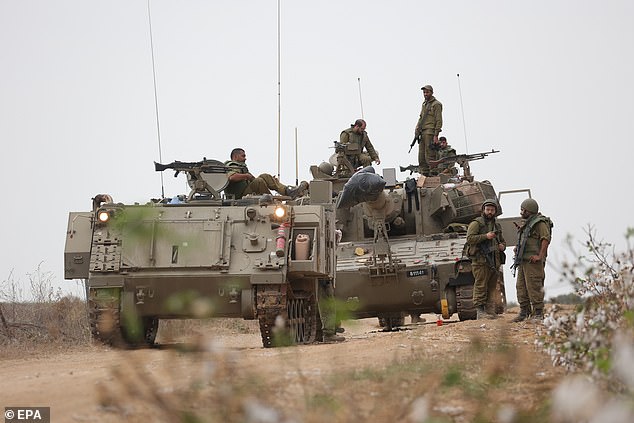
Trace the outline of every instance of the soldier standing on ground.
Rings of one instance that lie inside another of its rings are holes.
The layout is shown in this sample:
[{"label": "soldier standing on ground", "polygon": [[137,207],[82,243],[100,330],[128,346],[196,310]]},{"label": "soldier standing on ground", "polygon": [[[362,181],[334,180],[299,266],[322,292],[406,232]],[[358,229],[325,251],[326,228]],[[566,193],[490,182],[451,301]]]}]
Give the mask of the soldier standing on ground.
[{"label": "soldier standing on ground", "polygon": [[298,187],[286,186],[269,174],[261,174],[256,178],[250,173],[246,164],[246,154],[244,149],[240,148],[234,148],[231,153],[231,159],[224,164],[231,169],[228,174],[229,184],[225,189],[225,193],[239,199],[248,194],[257,194],[255,195],[270,194],[273,189],[281,195],[285,195],[294,199],[304,194],[309,184],[303,180]]},{"label": "soldier standing on ground", "polygon": [[495,218],[498,208],[497,201],[488,199],[483,202],[481,216],[473,220],[468,227],[465,247],[472,264],[472,272],[474,277],[473,300],[476,308],[478,320],[484,318],[495,319],[495,310],[486,310],[487,302],[494,309],[494,299],[498,278],[498,274],[502,259],[500,252],[505,251],[506,243],[503,237],[501,227]]},{"label": "soldier standing on ground", "polygon": [[362,119],[358,119],[348,128],[342,131],[340,135],[340,144],[348,144],[348,151],[354,154],[347,153],[346,156],[353,166],[354,168],[370,166],[374,160],[377,165],[381,163],[379,156],[369,139],[366,129],[366,122]]},{"label": "soldier standing on ground", "polygon": [[343,328],[341,328],[340,323],[337,318],[336,301],[334,293],[335,289],[333,280],[325,280],[323,279],[319,281],[318,291],[319,299],[318,304],[321,318],[323,337],[323,342],[341,342],[345,340],[345,337],[338,335],[337,332],[343,332]]},{"label": "soldier standing on ground", "polygon": [[551,233],[552,223],[549,218],[539,213],[538,203],[530,197],[521,203],[521,217],[526,221],[519,229],[519,239],[515,251],[515,259],[512,267],[518,269],[516,287],[517,297],[520,307],[520,313],[512,322],[520,322],[525,320],[530,316],[532,320],[539,321],[543,320],[544,296],[545,264],[547,255],[547,250],[551,240]]},{"label": "soldier standing on ground", "polygon": [[421,88],[425,99],[423,103],[419,119],[415,131],[415,138],[418,138],[419,148],[418,158],[419,166],[419,172],[425,176],[430,176],[431,174],[429,162],[436,159],[436,151],[439,143],[438,136],[442,129],[443,122],[442,119],[442,105],[433,95],[433,89],[431,85],[426,85]]}]

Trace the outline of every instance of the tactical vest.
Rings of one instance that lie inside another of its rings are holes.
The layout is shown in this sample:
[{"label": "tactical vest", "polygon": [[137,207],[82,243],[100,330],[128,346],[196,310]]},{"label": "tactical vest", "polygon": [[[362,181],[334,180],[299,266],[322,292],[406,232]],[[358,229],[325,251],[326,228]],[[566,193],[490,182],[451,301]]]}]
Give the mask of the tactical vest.
[{"label": "tactical vest", "polygon": [[519,251],[521,251],[521,259],[527,261],[532,255],[538,255],[541,247],[541,241],[539,233],[534,229],[539,222],[545,222],[550,235],[552,235],[553,222],[549,218],[538,213],[534,218],[529,219],[520,231],[520,236],[518,241]]},{"label": "tactical vest", "polygon": [[[238,182],[230,182],[224,190],[227,197],[228,196],[232,196],[236,199],[240,199],[242,195],[249,183],[246,179]],[[248,168],[245,163],[237,162],[232,160],[224,162],[225,166],[230,167],[232,172],[243,174],[248,173]]]},{"label": "tactical vest", "polygon": [[341,132],[348,134],[348,142],[347,153],[357,155],[362,152],[365,146],[366,133],[364,132],[360,134],[354,133],[353,128],[349,128]]},{"label": "tactical vest", "polygon": [[[500,258],[498,246],[499,242],[497,237],[490,240],[486,240],[477,244],[471,244],[465,243],[463,254],[468,256],[472,261],[473,263],[480,264],[488,264],[486,254],[492,252],[495,262],[494,267],[500,266]],[[481,216],[473,220],[479,223],[479,228],[478,235],[483,235],[489,232],[494,231],[499,234],[501,231],[501,225],[496,221],[492,224],[485,221],[484,217]]]}]

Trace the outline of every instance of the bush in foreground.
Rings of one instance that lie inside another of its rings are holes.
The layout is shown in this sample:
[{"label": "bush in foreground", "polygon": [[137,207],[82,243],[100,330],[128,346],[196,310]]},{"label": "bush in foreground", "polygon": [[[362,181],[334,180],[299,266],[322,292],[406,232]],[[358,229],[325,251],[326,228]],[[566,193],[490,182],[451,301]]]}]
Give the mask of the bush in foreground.
[{"label": "bush in foreground", "polygon": [[575,291],[584,300],[572,313],[555,304],[544,320],[544,326],[539,330],[540,338],[538,343],[550,356],[554,365],[561,366],[576,376],[564,381],[555,391],[553,397],[554,420],[559,421],[634,421],[634,310],[634,252],[630,244],[634,229],[628,229],[626,235],[627,247],[624,252],[616,253],[610,244],[598,241],[592,227],[587,230],[588,239],[584,245],[586,252],[577,253],[569,238],[569,246],[576,258],[574,262],[564,263],[562,278],[572,284]]}]

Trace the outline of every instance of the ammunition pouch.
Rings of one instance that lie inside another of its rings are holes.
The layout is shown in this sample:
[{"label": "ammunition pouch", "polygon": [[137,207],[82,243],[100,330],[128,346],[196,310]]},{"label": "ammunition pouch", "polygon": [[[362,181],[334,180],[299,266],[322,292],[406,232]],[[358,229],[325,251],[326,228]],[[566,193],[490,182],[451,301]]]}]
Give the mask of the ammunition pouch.
[{"label": "ammunition pouch", "polygon": [[359,143],[354,142],[350,142],[350,143],[345,144],[346,148],[346,152],[345,150],[346,155],[357,155],[361,153],[361,149]]}]

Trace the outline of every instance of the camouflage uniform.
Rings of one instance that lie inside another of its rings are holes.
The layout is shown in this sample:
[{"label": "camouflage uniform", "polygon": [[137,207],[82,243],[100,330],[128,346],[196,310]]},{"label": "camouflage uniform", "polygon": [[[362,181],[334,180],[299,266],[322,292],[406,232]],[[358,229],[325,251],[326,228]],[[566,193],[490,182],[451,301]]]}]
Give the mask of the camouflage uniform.
[{"label": "camouflage uniform", "polygon": [[[272,189],[282,195],[287,195],[288,187],[281,183],[270,174],[262,174],[251,181],[244,180],[235,182],[229,182],[228,186],[224,190],[227,195],[231,195],[234,199],[239,199],[246,195],[251,194],[261,195],[262,194],[270,194]],[[234,161],[228,161],[224,164],[232,169],[228,173],[228,177],[234,174],[239,173],[244,174],[249,172],[246,163]]]},{"label": "camouflage uniform", "polygon": [[544,304],[545,256],[543,261],[535,263],[530,263],[530,257],[534,255],[539,255],[542,240],[547,240],[550,244],[551,238],[550,219],[538,213],[529,218],[519,230],[520,237],[518,243],[520,246],[525,243],[522,253],[521,262],[518,267],[518,274],[516,284],[517,298],[521,309],[526,310],[531,314],[537,311],[541,314]]},{"label": "camouflage uniform", "polygon": [[[354,132],[353,127],[343,130],[340,135],[340,143],[345,144],[349,144],[348,149],[358,152],[353,155],[349,154],[346,156],[355,169],[361,166],[365,167],[371,165],[372,161],[376,161],[380,158],[370,141],[366,131],[359,134]],[[367,150],[367,153],[362,151]]]},{"label": "camouflage uniform", "polygon": [[[454,160],[441,163],[434,169],[432,169],[432,173],[436,172],[437,173],[442,173],[452,175],[456,175],[457,171],[455,167],[456,162]],[[438,150],[438,160],[451,156],[456,156],[456,150],[452,148],[448,143],[445,148]]]},{"label": "camouflage uniform", "polygon": [[[488,220],[481,216],[472,221],[468,227],[466,242],[467,253],[472,262],[472,272],[475,280],[474,285],[473,298],[475,307],[486,307],[488,301],[493,302],[498,278],[498,272],[501,264],[501,256],[498,248],[498,244],[507,245],[503,237],[500,224],[495,221],[495,218]],[[489,232],[496,232],[497,236],[490,240],[485,236]],[[487,259],[486,249],[492,252]]]},{"label": "camouflage uniform", "polygon": [[442,118],[442,104],[436,98],[432,96],[429,101],[423,103],[419,119],[415,130],[415,134],[420,135],[418,159],[419,163],[419,169],[422,174],[429,175],[430,170],[429,161],[437,159],[437,151],[431,149],[434,138],[441,132],[443,123]]}]

